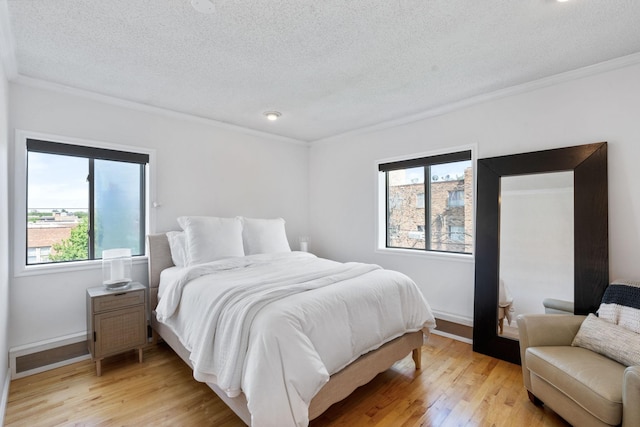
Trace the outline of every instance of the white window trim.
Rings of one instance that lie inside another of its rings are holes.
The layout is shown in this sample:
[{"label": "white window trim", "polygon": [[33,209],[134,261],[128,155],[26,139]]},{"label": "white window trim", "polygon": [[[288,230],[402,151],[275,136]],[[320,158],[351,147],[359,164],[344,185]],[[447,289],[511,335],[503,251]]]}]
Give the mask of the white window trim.
[{"label": "white window trim", "polygon": [[[13,276],[17,277],[92,269],[100,269],[102,264],[101,260],[91,260],[72,262],[31,265],[26,265],[25,261],[26,247],[26,162],[26,143],[27,139],[37,139],[54,142],[132,152],[150,155],[146,173],[146,218],[145,229],[147,234],[155,233],[156,213],[153,201],[156,197],[156,150],[135,146],[116,144],[77,138],[35,132],[17,129],[15,133],[13,183],[12,187],[13,216],[10,220],[13,228]],[[147,255],[133,258],[133,264],[146,263]]]},{"label": "white window trim", "polygon": [[[375,210],[376,214],[375,229],[375,246],[374,251],[381,254],[405,256],[439,259],[455,260],[465,262],[471,262],[475,259],[476,215],[476,199],[477,185],[476,181],[477,161],[477,144],[466,145],[443,148],[427,152],[416,153],[390,158],[380,159],[375,161],[373,169],[376,176],[374,182],[377,182],[375,198]],[[405,248],[386,248],[386,185],[384,173],[379,172],[379,165],[381,164],[451,153],[461,151],[471,151],[471,159],[473,170],[473,182],[472,186],[473,190],[473,254],[467,254],[448,252],[413,250]]]}]

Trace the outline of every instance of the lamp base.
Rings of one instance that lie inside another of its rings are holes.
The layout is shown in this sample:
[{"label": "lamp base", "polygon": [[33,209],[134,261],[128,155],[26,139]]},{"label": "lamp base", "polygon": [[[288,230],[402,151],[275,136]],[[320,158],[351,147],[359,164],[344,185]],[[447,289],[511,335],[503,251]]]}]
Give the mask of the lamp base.
[{"label": "lamp base", "polygon": [[104,282],[103,284],[106,290],[115,291],[121,290],[125,290],[131,287],[131,281],[120,281],[118,282]]}]

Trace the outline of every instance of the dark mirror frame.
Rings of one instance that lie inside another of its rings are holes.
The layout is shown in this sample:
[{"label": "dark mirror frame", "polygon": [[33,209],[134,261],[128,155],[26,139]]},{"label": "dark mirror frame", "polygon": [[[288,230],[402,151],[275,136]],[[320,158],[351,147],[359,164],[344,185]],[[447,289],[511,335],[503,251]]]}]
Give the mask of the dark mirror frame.
[{"label": "dark mirror frame", "polygon": [[574,314],[586,314],[597,310],[605,289],[609,282],[608,261],[608,195],[607,172],[607,142],[596,143],[542,151],[480,159],[477,164],[476,231],[474,320],[473,331],[473,351],[515,363],[520,365],[519,341],[502,337],[497,334],[498,314],[499,253],[500,191],[501,178],[507,176],[566,171],[574,171]]}]

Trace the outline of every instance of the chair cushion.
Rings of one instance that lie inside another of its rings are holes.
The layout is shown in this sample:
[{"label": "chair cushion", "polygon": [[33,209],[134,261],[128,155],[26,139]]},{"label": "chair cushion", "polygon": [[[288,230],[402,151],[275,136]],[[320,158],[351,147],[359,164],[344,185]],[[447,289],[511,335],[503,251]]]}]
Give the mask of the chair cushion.
[{"label": "chair cushion", "polygon": [[[583,348],[566,346],[547,346],[545,347],[531,347],[526,350],[525,361],[527,368],[571,399],[585,410],[605,423],[612,425],[618,425],[622,419],[622,399],[624,366],[599,354]],[[545,396],[536,396],[543,400]]]}]

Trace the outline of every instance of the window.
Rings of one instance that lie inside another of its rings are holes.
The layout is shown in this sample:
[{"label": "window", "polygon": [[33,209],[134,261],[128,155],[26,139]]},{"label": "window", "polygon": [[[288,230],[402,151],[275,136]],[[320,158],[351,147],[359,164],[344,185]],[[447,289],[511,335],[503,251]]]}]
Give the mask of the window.
[{"label": "window", "polygon": [[452,190],[454,191],[449,191],[448,200],[448,206],[451,207],[460,207],[464,206],[464,190]]},{"label": "window", "polygon": [[145,154],[33,139],[27,139],[26,200],[26,234],[27,240],[25,256],[27,265],[72,261],[101,259],[103,250],[113,248],[130,248],[133,255],[141,255],[145,253],[146,197],[146,169],[149,162],[149,155]]},{"label": "window", "polygon": [[449,237],[451,241],[456,242],[464,242],[465,238],[465,231],[464,226],[455,225],[451,225],[450,227],[449,225]]},{"label": "window", "polygon": [[470,197],[464,197],[472,194],[473,183],[471,151],[458,152],[379,164],[378,169],[381,176],[380,182],[384,187],[384,212],[385,217],[384,232],[386,247],[418,250],[463,253],[471,253],[473,244],[472,229],[473,208]]}]

